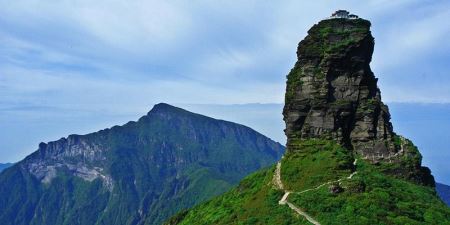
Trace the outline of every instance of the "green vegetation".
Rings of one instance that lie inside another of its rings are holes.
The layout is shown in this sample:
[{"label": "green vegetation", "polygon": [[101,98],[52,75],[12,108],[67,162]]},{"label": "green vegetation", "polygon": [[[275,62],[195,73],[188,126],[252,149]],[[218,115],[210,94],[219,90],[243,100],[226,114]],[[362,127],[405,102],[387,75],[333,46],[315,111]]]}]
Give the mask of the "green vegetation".
[{"label": "green vegetation", "polygon": [[414,184],[405,180],[397,179],[380,172],[378,167],[359,159],[357,166],[358,173],[350,180],[344,180],[341,185],[345,191],[338,194],[330,193],[327,186],[301,194],[293,194],[289,196],[289,200],[295,204],[307,209],[308,214],[312,215],[323,224],[450,224],[450,209],[441,202],[432,188]]},{"label": "green vegetation", "polygon": [[[314,55],[321,55],[325,57],[329,55],[338,54],[352,45],[359,42],[369,34],[370,34],[370,22],[364,20],[344,21],[341,22],[346,24],[338,27],[336,23],[339,19],[329,20],[322,21],[317,25],[309,32],[312,37],[315,41],[312,45],[306,47],[308,53],[314,53]],[[310,51],[314,49],[314,51]]]},{"label": "green vegetation", "polygon": [[[168,218],[181,210],[186,209],[220,194],[228,190],[245,176],[259,169],[273,164],[283,154],[283,147],[251,129],[234,123],[217,120],[182,110],[168,105],[162,104],[154,108],[148,115],[143,117],[137,122],[130,122],[123,126],[118,126],[87,135],[70,135],[70,143],[94,143],[108,150],[101,153],[102,160],[98,161],[78,155],[65,158],[57,163],[85,163],[87,167],[101,167],[106,175],[114,180],[110,191],[100,178],[90,182],[76,176],[68,169],[59,167],[57,176],[48,184],[43,184],[25,168],[32,163],[51,164],[53,159],[42,154],[48,144],[42,144],[40,150],[0,174],[0,225],[55,224],[79,225],[100,224],[160,224]],[[58,151],[66,151],[63,139],[54,143]]]},{"label": "green vegetation", "polygon": [[357,43],[359,40],[354,38],[350,36],[351,37],[347,37],[330,45],[325,49],[325,53],[330,54],[346,49],[350,46]]},{"label": "green vegetation", "polygon": [[287,82],[286,93],[285,98],[286,102],[290,101],[294,98],[296,91],[296,87],[298,87],[302,85],[301,76],[302,78],[302,73],[301,69],[297,68],[293,68],[287,76],[288,84]]},{"label": "green vegetation", "polygon": [[[283,183],[290,190],[297,192],[325,183],[343,178],[341,182],[337,182],[303,193],[293,193],[289,195],[288,201],[301,208],[324,225],[329,224],[450,224],[450,209],[437,196],[433,187],[419,185],[404,179],[400,179],[382,172],[385,165],[375,165],[361,159],[353,169],[357,172],[352,178],[348,179],[351,170],[353,158],[349,151],[332,141],[315,139],[296,141],[284,157],[281,170]],[[296,224],[309,224],[305,219],[286,206],[277,204],[283,194],[274,188],[273,182],[274,166],[251,175],[246,178],[234,189],[214,199],[176,215],[169,220],[166,224]],[[343,190],[339,193],[333,193],[329,191],[330,185],[337,185]]]},{"label": "green vegetation", "polygon": [[299,191],[315,187],[323,183],[339,179],[340,178],[345,177],[351,174],[353,158],[349,151],[332,141],[316,139],[312,139],[308,140],[293,140],[290,144],[290,151],[286,153],[282,161],[281,176],[285,188],[291,191]]},{"label": "green vegetation", "polygon": [[378,99],[372,98],[370,99],[369,99],[365,102],[361,103],[357,110],[358,113],[371,114],[376,113],[374,112],[379,112],[380,101]]},{"label": "green vegetation", "polygon": [[[400,136],[397,135],[393,137],[394,144],[403,152],[398,162],[393,163],[381,162],[378,167],[380,171],[398,178],[406,179],[419,184],[424,184],[430,186],[434,186],[434,181],[433,177],[428,175],[430,173],[429,169],[421,166],[422,161],[422,157],[418,149],[411,141]],[[423,176],[418,176],[418,174]]]},{"label": "green vegetation", "polygon": [[399,135],[395,135],[393,139],[394,144],[396,147],[396,148],[400,149],[403,141],[402,141],[400,136]]},{"label": "green vegetation", "polygon": [[232,190],[221,196],[213,199],[196,207],[191,210],[182,212],[176,215],[169,220],[166,224],[177,224],[196,225],[213,224],[218,225],[239,224],[278,224],[282,225],[295,224],[308,224],[306,220],[298,216],[290,209],[286,206],[280,206],[278,203],[284,193],[272,187],[272,183],[274,167],[271,168],[265,169],[253,174],[242,180],[240,184]]},{"label": "green vegetation", "polygon": [[344,99],[337,99],[337,100],[331,103],[332,105],[330,106],[334,107],[339,108],[347,106],[350,106],[352,103],[352,101]]}]

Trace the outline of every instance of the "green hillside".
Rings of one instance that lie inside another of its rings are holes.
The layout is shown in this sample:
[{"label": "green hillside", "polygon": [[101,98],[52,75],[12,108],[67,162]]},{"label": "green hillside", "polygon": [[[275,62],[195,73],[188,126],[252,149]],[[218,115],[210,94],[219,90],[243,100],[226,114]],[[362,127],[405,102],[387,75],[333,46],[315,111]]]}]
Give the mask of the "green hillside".
[{"label": "green hillside", "polygon": [[[276,166],[255,173],[243,179],[239,185],[232,190],[192,209],[177,215],[170,220],[167,224],[311,224],[287,205],[279,203],[285,191],[291,192],[286,200],[305,212],[321,224],[450,224],[450,209],[436,195],[434,188],[420,185],[405,179],[400,179],[380,171],[391,165],[374,165],[362,159],[358,155],[352,156],[351,152],[331,141],[321,140],[306,140],[299,143],[303,152],[287,153],[281,163],[281,177],[285,190],[280,190],[274,181]],[[359,159],[353,167],[354,159]]]},{"label": "green hillside", "polygon": [[250,173],[273,164],[280,158],[284,150],[283,146],[244,126],[199,115],[165,104],[158,104],[148,114],[137,121],[86,135],[72,135],[54,142],[41,143],[37,151],[0,174],[0,225],[56,224],[79,225],[100,224],[159,224],[182,209],[186,209],[228,190]]}]

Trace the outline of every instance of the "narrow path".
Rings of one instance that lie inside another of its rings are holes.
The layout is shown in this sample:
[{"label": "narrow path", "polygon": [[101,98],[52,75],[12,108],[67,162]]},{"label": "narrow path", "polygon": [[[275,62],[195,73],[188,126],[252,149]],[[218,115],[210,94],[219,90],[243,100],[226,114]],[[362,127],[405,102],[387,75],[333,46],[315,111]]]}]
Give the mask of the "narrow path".
[{"label": "narrow path", "polygon": [[283,184],[281,180],[281,161],[283,158],[277,163],[274,179],[274,183],[278,189],[283,190],[284,190],[284,188]]},{"label": "narrow path", "polygon": [[288,195],[291,193],[289,192],[285,192],[285,193],[282,198],[279,202],[280,205],[282,205],[286,204]]},{"label": "narrow path", "polygon": [[311,223],[315,225],[321,225],[321,224],[306,213],[299,208],[292,204],[293,203],[286,202],[290,208],[294,210],[296,212],[304,217]]},{"label": "narrow path", "polygon": [[298,214],[302,216],[311,223],[315,225],[320,225],[320,223],[314,219],[309,215],[305,212],[291,203],[286,200],[291,192],[285,190],[283,184],[281,180],[281,159],[277,164],[275,172],[274,181],[276,187],[281,190],[285,191],[285,193],[279,202],[280,205],[284,205],[286,204],[293,210]]},{"label": "narrow path", "polygon": [[[281,159],[277,164],[273,180],[273,182],[277,188],[277,189],[285,191],[285,193],[281,199],[280,198],[279,203],[280,205],[284,205],[286,204],[293,210],[298,214],[302,216],[311,223],[315,225],[320,225],[320,223],[305,212],[298,207],[291,203],[287,200],[288,197],[292,192],[285,190],[281,178]],[[356,176],[357,172],[358,171],[355,171],[347,177],[343,178],[340,179],[336,181],[332,181],[324,183],[314,188],[304,190],[300,192],[295,192],[293,193],[300,194],[314,190],[316,190],[324,186],[332,183],[337,182],[341,183],[342,180],[347,179],[352,179],[355,174]],[[357,159],[356,158],[353,163],[355,167],[357,163]]]},{"label": "narrow path", "polygon": [[336,181],[330,181],[322,184],[316,187],[309,189],[304,190],[300,192],[295,192],[298,194],[300,194],[314,190],[320,189],[322,187],[326,185],[333,184],[331,183],[339,182],[339,184],[345,179],[352,179],[353,176],[357,174],[357,172],[353,172],[353,173],[348,176],[349,177],[342,178]]}]

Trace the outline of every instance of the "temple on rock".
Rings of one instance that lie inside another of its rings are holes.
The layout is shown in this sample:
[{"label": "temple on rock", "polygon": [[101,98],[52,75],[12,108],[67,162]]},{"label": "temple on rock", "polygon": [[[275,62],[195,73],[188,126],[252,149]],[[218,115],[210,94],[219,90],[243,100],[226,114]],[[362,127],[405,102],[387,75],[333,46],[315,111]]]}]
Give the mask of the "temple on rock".
[{"label": "temple on rock", "polygon": [[358,19],[359,17],[357,15],[351,14],[346,10],[337,10],[336,12],[332,13],[331,17],[328,18],[331,19],[338,18],[353,19]]}]

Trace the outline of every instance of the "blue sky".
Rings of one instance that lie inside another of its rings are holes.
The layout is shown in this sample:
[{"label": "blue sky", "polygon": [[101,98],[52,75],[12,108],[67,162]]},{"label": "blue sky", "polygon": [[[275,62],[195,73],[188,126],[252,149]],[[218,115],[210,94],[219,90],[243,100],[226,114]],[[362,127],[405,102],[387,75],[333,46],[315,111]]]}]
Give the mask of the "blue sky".
[{"label": "blue sky", "polygon": [[0,0],[0,127],[0,162],[17,161],[36,149],[38,141],[50,141],[72,133],[86,133],[134,119],[146,113],[155,103],[162,102],[181,104],[216,104],[283,103],[286,75],[295,62],[297,45],[311,26],[337,9],[346,9],[373,22],[372,29],[376,42],[372,68],[378,78],[384,102],[450,103],[450,25],[450,2],[446,0],[411,0],[325,1],[184,1],[84,1]]}]

